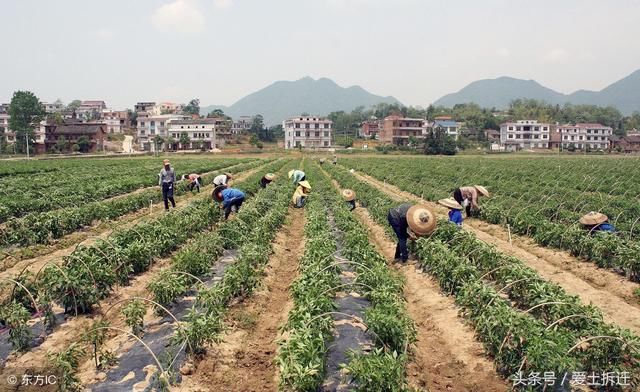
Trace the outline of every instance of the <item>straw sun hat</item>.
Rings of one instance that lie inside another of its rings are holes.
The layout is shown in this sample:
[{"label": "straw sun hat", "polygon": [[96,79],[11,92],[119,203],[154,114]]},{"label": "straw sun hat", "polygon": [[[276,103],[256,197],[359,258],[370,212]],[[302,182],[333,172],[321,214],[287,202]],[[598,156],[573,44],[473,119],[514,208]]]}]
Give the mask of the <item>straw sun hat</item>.
[{"label": "straw sun hat", "polygon": [[584,225],[598,225],[603,223],[607,221],[608,217],[604,214],[597,212],[592,211],[580,218],[580,223]]},{"label": "straw sun hat", "polygon": [[348,189],[344,189],[342,192],[342,197],[343,197],[345,201],[351,201],[355,200],[356,196],[355,192],[352,190]]},{"label": "straw sun hat", "polygon": [[223,200],[222,198],[218,196],[223,189],[227,188],[223,185],[219,185],[221,186],[217,186],[213,191],[212,195],[213,199],[217,202],[222,202]]},{"label": "straw sun hat", "polygon": [[430,208],[425,205],[413,205],[407,212],[407,220],[410,230],[419,236],[422,236],[430,234],[435,230],[436,224],[436,216]]},{"label": "straw sun hat", "polygon": [[459,210],[462,210],[463,208],[455,199],[451,198],[445,198],[447,199],[442,199],[438,201],[438,204],[442,205],[448,208]]},{"label": "straw sun hat", "polygon": [[275,178],[275,174],[273,173],[268,173],[264,176],[267,180],[271,181]]},{"label": "straw sun hat", "polygon": [[490,196],[490,194],[488,190],[483,186],[478,185],[474,185],[474,188],[482,195],[486,197]]},{"label": "straw sun hat", "polygon": [[305,180],[306,181],[300,181],[298,184],[301,186],[310,190],[311,188],[311,186],[309,182]]},{"label": "straw sun hat", "polygon": [[288,173],[288,178],[291,178],[293,176],[294,170],[290,170]]},{"label": "straw sun hat", "polygon": [[163,162],[164,165],[170,164],[170,163],[169,159],[164,159]]}]

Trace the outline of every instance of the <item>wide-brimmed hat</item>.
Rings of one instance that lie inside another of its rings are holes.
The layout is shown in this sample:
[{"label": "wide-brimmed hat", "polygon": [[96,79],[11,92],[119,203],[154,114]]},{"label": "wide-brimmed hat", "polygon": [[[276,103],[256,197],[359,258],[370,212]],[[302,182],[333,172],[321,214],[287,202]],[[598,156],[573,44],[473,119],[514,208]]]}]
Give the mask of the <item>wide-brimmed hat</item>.
[{"label": "wide-brimmed hat", "polygon": [[325,162],[325,160],[326,159],[322,158],[318,161],[323,162]]},{"label": "wide-brimmed hat", "polygon": [[301,181],[297,184],[305,188],[310,189],[311,189],[311,186],[309,182],[305,180],[306,181]]},{"label": "wide-brimmed hat", "polygon": [[231,173],[228,172],[224,172],[226,173],[222,173],[229,178],[232,178],[233,177]]},{"label": "wide-brimmed hat", "polygon": [[356,196],[356,193],[352,190],[348,189],[344,189],[342,192],[342,197],[343,197],[345,201],[351,201],[355,200]]},{"label": "wide-brimmed hat", "polygon": [[221,196],[219,198],[218,194],[219,194],[227,187],[224,185],[219,185],[221,186],[217,186],[213,191],[212,196],[214,200],[218,202],[222,202],[223,200]]},{"label": "wide-brimmed hat", "polygon": [[438,201],[438,205],[439,204],[451,209],[462,210],[463,208],[455,199],[451,198],[445,198],[447,199],[442,199]]},{"label": "wide-brimmed hat", "polygon": [[488,190],[483,186],[479,185],[474,185],[474,188],[482,195],[487,197],[491,195],[490,194]]},{"label": "wide-brimmed hat", "polygon": [[170,164],[170,163],[169,159],[164,159],[163,161],[163,165],[165,165]]},{"label": "wide-brimmed hat", "polygon": [[415,205],[410,207],[406,216],[409,227],[416,235],[421,236],[431,234],[435,230],[436,224],[436,216],[430,208],[425,205]]},{"label": "wide-brimmed hat", "polygon": [[596,225],[601,224],[607,221],[608,220],[608,216],[599,212],[596,212],[592,211],[580,218],[580,223],[584,225]]},{"label": "wide-brimmed hat", "polygon": [[267,180],[271,181],[275,178],[275,174],[273,173],[268,173],[264,176]]},{"label": "wide-brimmed hat", "polygon": [[291,178],[293,176],[294,170],[290,170],[288,173],[288,178]]}]

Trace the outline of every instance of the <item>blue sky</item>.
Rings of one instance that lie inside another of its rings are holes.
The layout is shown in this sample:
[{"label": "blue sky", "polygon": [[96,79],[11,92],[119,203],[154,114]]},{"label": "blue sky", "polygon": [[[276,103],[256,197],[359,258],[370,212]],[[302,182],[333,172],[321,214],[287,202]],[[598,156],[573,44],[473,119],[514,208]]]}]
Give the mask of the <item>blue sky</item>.
[{"label": "blue sky", "polygon": [[277,80],[294,80],[306,76],[327,77],[344,86],[359,85],[374,93],[394,96],[406,104],[426,106],[444,94],[459,90],[471,81],[505,75],[534,80],[566,94],[578,89],[600,89],[640,68],[640,1],[628,0],[595,1],[591,0],[458,0],[454,1],[414,0],[0,0],[0,34],[3,38],[0,66],[0,102],[7,102],[16,88],[34,91],[42,100],[103,99],[114,108],[132,107],[137,100],[187,101],[196,96],[203,105],[228,104]]}]

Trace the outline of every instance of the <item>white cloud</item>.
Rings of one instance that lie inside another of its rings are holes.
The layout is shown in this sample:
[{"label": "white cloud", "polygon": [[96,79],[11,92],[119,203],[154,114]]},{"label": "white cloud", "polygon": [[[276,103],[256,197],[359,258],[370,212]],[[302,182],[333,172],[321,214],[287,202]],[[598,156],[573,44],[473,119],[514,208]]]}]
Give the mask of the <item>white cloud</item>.
[{"label": "white cloud", "polygon": [[181,34],[196,34],[202,32],[205,27],[205,20],[204,16],[192,0],[174,0],[173,2],[163,5],[156,10],[152,16],[152,22],[157,29],[168,32],[173,32]]},{"label": "white cloud", "polygon": [[503,47],[499,47],[501,48],[496,49],[496,52],[497,56],[504,58],[508,57],[510,56],[510,52],[507,48]]},{"label": "white cloud", "polygon": [[543,58],[546,62],[553,63],[563,63],[567,60],[568,60],[570,55],[569,54],[565,49],[559,48],[555,48],[543,54]]},{"label": "white cloud", "polygon": [[225,9],[230,8],[233,4],[233,0],[213,0],[214,6],[217,8],[221,9]]}]

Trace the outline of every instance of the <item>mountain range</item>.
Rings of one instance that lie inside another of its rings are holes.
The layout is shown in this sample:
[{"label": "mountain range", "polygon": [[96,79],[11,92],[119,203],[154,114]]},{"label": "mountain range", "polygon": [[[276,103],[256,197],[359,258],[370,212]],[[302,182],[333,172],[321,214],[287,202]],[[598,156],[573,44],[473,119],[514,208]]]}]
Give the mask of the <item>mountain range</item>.
[{"label": "mountain range", "polygon": [[475,103],[482,107],[503,109],[507,107],[512,100],[522,98],[541,100],[551,104],[585,104],[603,106],[612,106],[620,110],[623,114],[628,115],[635,111],[640,111],[640,69],[599,91],[579,90],[571,94],[564,94],[544,86],[533,80],[527,80],[505,77],[475,81],[455,93],[446,95],[434,102],[435,106],[451,107],[461,103]]},{"label": "mountain range", "polygon": [[205,114],[215,109],[221,109],[228,115],[234,118],[241,116],[251,116],[257,114],[262,114],[266,125],[275,125],[287,118],[305,113],[322,116],[334,111],[351,111],[359,106],[369,107],[379,103],[394,103],[401,104],[398,100],[390,96],[385,97],[372,94],[357,85],[346,88],[340,86],[330,79],[322,78],[316,80],[310,77],[305,77],[295,81],[278,81],[239,100],[230,106],[224,106],[214,105],[201,108],[201,113]]}]

